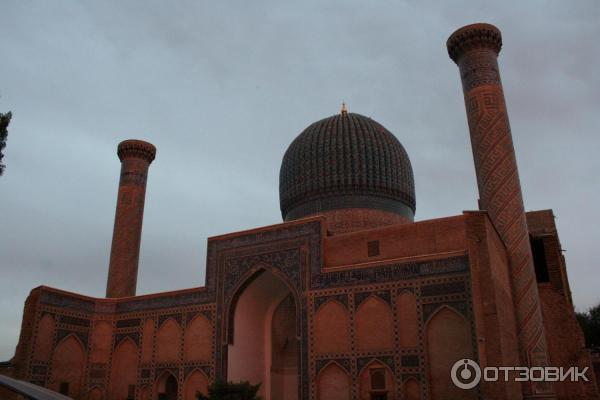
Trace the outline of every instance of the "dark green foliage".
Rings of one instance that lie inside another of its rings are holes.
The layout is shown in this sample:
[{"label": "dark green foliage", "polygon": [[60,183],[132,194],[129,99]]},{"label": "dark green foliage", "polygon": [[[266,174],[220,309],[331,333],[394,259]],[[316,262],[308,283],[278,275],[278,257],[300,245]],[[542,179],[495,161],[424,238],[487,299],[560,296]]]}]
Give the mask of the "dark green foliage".
[{"label": "dark green foliage", "polygon": [[256,385],[251,385],[248,381],[235,383],[231,382],[218,381],[209,386],[208,391],[208,397],[198,393],[197,400],[260,400],[257,394],[260,384]]},{"label": "dark green foliage", "polygon": [[600,304],[599,304],[589,309],[587,312],[581,313],[577,312],[576,315],[585,337],[586,347],[592,349],[600,349]]},{"label": "dark green foliage", "polygon": [[5,114],[0,113],[0,176],[4,173],[5,165],[1,162],[4,156],[2,152],[6,145],[6,141],[8,133],[7,129],[11,119],[13,113],[9,112]]}]

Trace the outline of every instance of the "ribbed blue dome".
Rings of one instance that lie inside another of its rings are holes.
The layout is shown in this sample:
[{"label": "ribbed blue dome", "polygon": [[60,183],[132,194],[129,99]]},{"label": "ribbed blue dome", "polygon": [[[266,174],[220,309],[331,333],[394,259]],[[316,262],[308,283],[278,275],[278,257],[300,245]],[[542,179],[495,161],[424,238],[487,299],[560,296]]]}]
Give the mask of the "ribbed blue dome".
[{"label": "ribbed blue dome", "polygon": [[280,171],[280,206],[284,220],[292,220],[323,211],[346,208],[371,208],[394,212],[413,219],[415,208],[415,193],[412,167],[406,151],[396,137],[380,124],[369,118],[358,114],[345,112],[316,122],[307,127],[291,144],[284,155]]}]

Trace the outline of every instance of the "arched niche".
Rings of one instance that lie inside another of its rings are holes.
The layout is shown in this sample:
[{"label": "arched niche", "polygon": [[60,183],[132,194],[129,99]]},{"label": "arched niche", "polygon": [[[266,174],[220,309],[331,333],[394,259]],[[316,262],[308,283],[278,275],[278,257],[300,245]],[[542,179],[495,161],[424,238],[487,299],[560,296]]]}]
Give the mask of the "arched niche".
[{"label": "arched niche", "polygon": [[178,398],[179,387],[177,378],[169,371],[164,371],[157,379],[155,385],[155,391],[156,399],[161,400],[177,400]]},{"label": "arched niche", "polygon": [[373,360],[362,369],[359,374],[359,400],[371,400],[374,398],[384,398],[387,400],[393,400],[395,397],[395,380],[392,370],[385,364],[377,360]]},{"label": "arched niche", "polygon": [[459,313],[454,309],[444,305],[437,309],[426,324],[426,340],[429,371],[429,383],[431,400],[437,400],[453,398],[459,398],[468,400],[477,398],[476,390],[464,390],[457,387],[451,382],[451,368],[456,361],[463,358],[473,359],[472,335],[469,322]]},{"label": "arched niche", "polygon": [[139,395],[139,400],[150,400],[150,391],[148,387],[149,386],[144,386],[140,388]]},{"label": "arched niche", "polygon": [[86,359],[86,353],[83,345],[77,336],[71,334],[64,338],[55,348],[52,363],[52,368],[50,388],[55,391],[60,392],[70,397],[79,398],[82,396],[82,382]]},{"label": "arched niche", "polygon": [[[248,381],[253,384],[261,384],[258,394],[266,400],[297,400],[299,391],[299,370],[298,365],[299,355],[294,353],[299,349],[296,324],[298,309],[295,294],[284,278],[267,268],[260,268],[247,278],[239,287],[229,307],[229,333],[227,380],[232,381]],[[276,312],[279,306],[284,307],[287,315],[283,316]],[[283,358],[273,354],[274,345],[278,352],[284,351]]]},{"label": "arched niche", "polygon": [[131,338],[127,337],[118,343],[113,354],[110,376],[109,395],[109,399],[125,399],[135,392],[135,387],[137,380],[138,358],[138,348],[136,343]]},{"label": "arched niche", "polygon": [[179,323],[174,318],[168,318],[159,328],[156,335],[156,361],[162,363],[170,363],[179,361],[180,357],[181,331]]},{"label": "arched niche", "polygon": [[320,306],[317,311],[314,320],[314,341],[313,345],[317,353],[344,353],[349,351],[350,345],[349,322],[349,316],[347,308],[336,300],[329,300]]},{"label": "arched niche", "polygon": [[103,394],[102,390],[98,387],[93,387],[88,391],[87,398],[89,400],[102,400],[103,398]]},{"label": "arched niche", "polygon": [[392,313],[388,304],[380,298],[375,296],[370,296],[358,306],[355,317],[356,335],[356,345],[359,350],[364,351],[371,351],[388,350],[393,348],[393,333],[394,335]]},{"label": "arched niche", "polygon": [[184,360],[189,361],[209,361],[212,357],[212,349],[213,327],[209,320],[204,316],[200,314],[187,324],[184,342]]},{"label": "arched niche", "polygon": [[351,398],[351,379],[347,371],[340,366],[336,362],[331,362],[320,371],[317,378],[317,400],[347,400]]},{"label": "arched niche", "polygon": [[420,386],[416,379],[410,378],[404,382],[403,386],[404,400],[420,400],[421,398]]},{"label": "arched niche", "polygon": [[205,395],[207,395],[209,383],[209,379],[204,372],[196,369],[188,375],[185,381],[184,388],[184,400],[196,400],[198,393]]}]

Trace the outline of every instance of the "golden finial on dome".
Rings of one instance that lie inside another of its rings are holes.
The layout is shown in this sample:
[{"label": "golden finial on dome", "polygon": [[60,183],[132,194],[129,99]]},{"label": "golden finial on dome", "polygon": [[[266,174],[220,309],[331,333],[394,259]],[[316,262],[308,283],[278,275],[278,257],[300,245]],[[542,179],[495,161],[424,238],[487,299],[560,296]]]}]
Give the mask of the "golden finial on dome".
[{"label": "golden finial on dome", "polygon": [[343,115],[347,115],[348,112],[347,109],[345,102],[342,102],[341,113]]}]

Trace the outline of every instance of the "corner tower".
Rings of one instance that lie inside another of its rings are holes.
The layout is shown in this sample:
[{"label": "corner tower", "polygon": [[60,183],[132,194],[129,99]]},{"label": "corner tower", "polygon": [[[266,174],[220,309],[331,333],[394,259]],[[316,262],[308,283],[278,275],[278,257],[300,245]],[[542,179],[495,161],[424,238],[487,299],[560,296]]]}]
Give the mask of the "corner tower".
[{"label": "corner tower", "polygon": [[156,149],[151,143],[139,140],[125,140],[118,145],[117,153],[121,163],[121,169],[111,252],[106,297],[121,297],[134,296],[136,292],[137,275],[146,187],[147,176],[150,163],[155,159]]},{"label": "corner tower", "polygon": [[344,106],[341,113],[318,121],[307,127],[291,144],[284,155],[280,171],[280,204],[283,220],[288,221],[319,214],[327,217],[327,226],[330,233],[342,233],[392,224],[413,222],[416,205],[413,172],[407,152],[395,136],[380,124],[370,118],[354,113],[348,113]]}]

